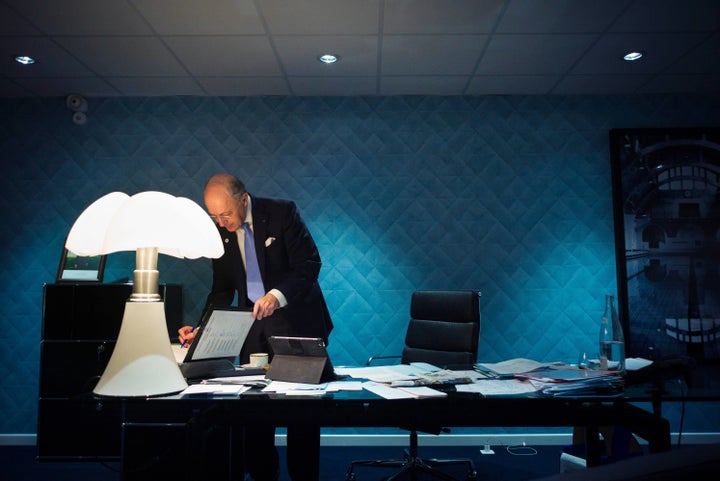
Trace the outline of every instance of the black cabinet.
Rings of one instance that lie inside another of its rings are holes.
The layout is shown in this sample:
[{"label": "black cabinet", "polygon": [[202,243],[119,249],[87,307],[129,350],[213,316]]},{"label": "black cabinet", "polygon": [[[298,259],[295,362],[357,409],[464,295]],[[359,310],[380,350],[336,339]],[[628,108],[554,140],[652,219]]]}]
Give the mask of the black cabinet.
[{"label": "black cabinet", "polygon": [[[39,460],[113,460],[121,458],[121,416],[119,403],[107,403],[93,396],[92,392],[111,356],[121,325],[125,304],[132,292],[132,284],[83,284],[64,283],[44,285],[42,334],[40,354],[39,401],[37,439]],[[176,339],[178,328],[182,326],[182,286],[173,284],[162,284],[159,290],[164,302],[170,340]]]}]

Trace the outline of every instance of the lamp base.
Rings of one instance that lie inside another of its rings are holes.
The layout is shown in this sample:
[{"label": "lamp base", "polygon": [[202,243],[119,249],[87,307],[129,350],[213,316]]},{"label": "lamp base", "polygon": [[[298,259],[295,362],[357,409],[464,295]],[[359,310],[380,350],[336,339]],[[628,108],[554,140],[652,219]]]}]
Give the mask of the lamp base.
[{"label": "lamp base", "polygon": [[163,395],[180,392],[188,386],[175,359],[168,336],[163,302],[134,302],[128,301],[126,305],[118,339],[109,362],[93,393],[101,396],[124,397],[143,397]]}]

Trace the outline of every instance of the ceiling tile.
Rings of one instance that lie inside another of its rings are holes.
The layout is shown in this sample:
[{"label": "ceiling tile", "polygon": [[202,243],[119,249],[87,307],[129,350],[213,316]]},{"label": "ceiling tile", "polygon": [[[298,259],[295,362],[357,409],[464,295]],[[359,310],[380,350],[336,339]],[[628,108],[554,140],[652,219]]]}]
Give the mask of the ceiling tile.
[{"label": "ceiling tile", "polygon": [[[675,61],[684,53],[699,43],[703,39],[703,34],[609,34],[602,37],[584,56],[572,70],[571,74],[634,74],[657,73],[666,68]],[[643,59],[632,62],[623,61],[623,56],[629,51],[640,51],[644,53]]]},{"label": "ceiling tile", "polygon": [[280,77],[198,77],[196,80],[210,96],[245,96],[268,95],[289,95],[290,91],[284,78]]},{"label": "ceiling tile", "polygon": [[244,75],[257,76],[275,76],[281,74],[275,55],[267,38],[263,36],[201,36],[187,37],[164,37],[168,45],[193,76],[240,76]]},{"label": "ceiling tile", "polygon": [[676,74],[680,74],[687,73],[691,74],[706,73],[720,73],[720,33],[716,33],[711,35],[697,46],[683,55],[667,69],[667,73]]},{"label": "ceiling tile", "polygon": [[86,97],[95,97],[116,96],[120,93],[101,78],[94,77],[72,78],[64,78],[30,78],[23,81],[23,84],[35,95],[45,97],[67,96],[70,93],[79,93]]},{"label": "ceiling tile", "polygon": [[16,36],[35,35],[41,35],[41,32],[39,31],[29,22],[23,17],[19,15],[12,9],[0,2],[0,31],[4,35]]},{"label": "ceiling tile", "polygon": [[185,71],[168,49],[155,37],[97,37],[90,40],[82,37],[63,37],[57,39],[59,43],[72,52],[86,65],[91,69],[101,75],[108,76],[161,76],[186,75]]},{"label": "ceiling tile", "polygon": [[[9,77],[75,77],[90,76],[94,74],[74,58],[64,49],[48,38],[42,37],[5,37],[0,44],[0,57],[8,60],[0,63],[0,73]],[[31,65],[21,65],[13,60],[17,54],[27,55],[36,59],[36,63]]]},{"label": "ceiling tile", "polygon": [[461,95],[468,81],[468,77],[464,76],[428,76],[406,77],[388,76],[390,77],[382,77],[380,85],[380,95],[418,95],[422,94],[431,95]]},{"label": "ceiling tile", "polygon": [[105,80],[112,85],[120,92],[124,95],[129,96],[196,95],[205,95],[205,93],[198,83],[194,79],[187,77],[110,77]]},{"label": "ceiling tile", "polygon": [[716,0],[635,0],[611,28],[610,32],[685,32],[717,30],[720,26],[720,3]]},{"label": "ceiling tile", "polygon": [[547,35],[496,35],[491,38],[486,51],[478,67],[477,73],[485,75],[500,74],[537,74],[547,75],[562,74],[566,72],[598,37],[594,35],[572,34],[549,34]]},{"label": "ceiling tile", "polygon": [[611,94],[620,90],[629,92],[633,92],[640,88],[650,77],[646,75],[601,76],[595,75],[568,75],[562,79],[552,92],[553,94],[574,95],[588,95]]},{"label": "ceiling tile", "polygon": [[16,83],[9,79],[4,78],[0,78],[0,92],[2,92],[4,97],[11,98],[26,97],[31,95],[34,93],[22,87]]},{"label": "ceiling tile", "polygon": [[654,78],[639,90],[640,93],[660,93],[675,92],[698,93],[714,93],[718,92],[718,85],[720,85],[720,74],[677,75],[668,74],[659,76]]},{"label": "ceiling tile", "polygon": [[146,23],[129,2],[113,0],[63,0],[59,1],[43,0],[4,0],[21,14],[31,19],[34,25],[48,35],[145,35],[153,33]]},{"label": "ceiling tile", "polygon": [[265,0],[259,4],[270,34],[337,34],[357,35],[370,34],[377,34],[379,30],[379,0]]},{"label": "ceiling tile", "polygon": [[471,74],[488,37],[483,35],[390,35],[385,37],[382,47],[381,71],[383,75],[436,75],[440,73],[451,75],[467,75]]},{"label": "ceiling tile", "polygon": [[512,94],[531,95],[541,95],[550,93],[553,86],[557,83],[559,76],[516,75],[512,76],[488,75],[480,75],[472,78],[468,87],[465,93],[468,95],[508,95]]},{"label": "ceiling tile", "polygon": [[[286,73],[291,76],[351,76],[377,74],[377,36],[280,36],[275,38],[275,46]],[[322,53],[333,53],[340,56],[340,60],[334,64],[325,64],[316,59]]]},{"label": "ceiling tile", "polygon": [[385,3],[383,28],[384,34],[448,34],[489,33],[495,24],[505,0],[394,0]]},{"label": "ceiling tile", "polygon": [[143,16],[152,26],[155,32],[161,35],[181,35],[185,34],[198,35],[225,34],[264,34],[265,31],[254,2],[250,0],[213,0],[212,8],[208,8],[208,0],[132,0],[134,4]]},{"label": "ceiling tile", "polygon": [[293,95],[306,96],[317,96],[321,95],[342,96],[369,95],[375,95],[377,92],[377,81],[375,77],[345,77],[341,78],[335,77],[290,77],[289,79]]},{"label": "ceiling tile", "polygon": [[629,0],[512,0],[505,11],[495,31],[497,33],[595,33],[605,31],[627,4]]}]

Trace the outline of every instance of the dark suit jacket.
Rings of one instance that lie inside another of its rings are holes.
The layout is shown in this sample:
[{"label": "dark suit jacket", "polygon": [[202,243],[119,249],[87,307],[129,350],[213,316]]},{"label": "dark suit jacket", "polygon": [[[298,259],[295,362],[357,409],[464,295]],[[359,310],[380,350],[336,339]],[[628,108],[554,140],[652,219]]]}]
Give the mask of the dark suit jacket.
[{"label": "dark suit jacket", "polygon": [[[311,337],[321,337],[327,342],[333,324],[322,292],[318,282],[321,260],[315,242],[298,212],[295,202],[252,197],[252,210],[254,237],[259,267],[266,292],[274,288],[282,292],[288,301],[287,306],[277,309],[272,316],[255,322],[241,353],[241,362],[246,363],[251,352],[271,352],[266,339],[272,335]],[[213,284],[204,311],[211,305],[230,306],[237,291],[239,306],[251,308],[253,303],[247,298],[246,276],[236,234],[218,226],[226,253],[218,259],[213,259]]]}]

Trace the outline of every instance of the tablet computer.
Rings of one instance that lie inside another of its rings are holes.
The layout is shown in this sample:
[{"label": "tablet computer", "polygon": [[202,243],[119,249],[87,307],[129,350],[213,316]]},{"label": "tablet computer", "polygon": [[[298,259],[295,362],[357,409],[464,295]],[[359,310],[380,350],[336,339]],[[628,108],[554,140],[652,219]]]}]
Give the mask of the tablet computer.
[{"label": "tablet computer", "polygon": [[279,336],[271,336],[268,340],[273,356],[267,374],[267,379],[300,383],[315,384],[330,381],[335,379],[334,369],[327,353],[323,338]]},{"label": "tablet computer", "polygon": [[203,316],[199,324],[195,329],[196,335],[186,353],[180,366],[182,371],[186,378],[191,378],[230,375],[231,371],[235,371],[235,363],[254,321],[250,310],[227,306],[225,307],[210,307]]},{"label": "tablet computer", "polygon": [[63,248],[55,281],[58,283],[68,282],[81,283],[89,282],[98,283],[102,283],[103,279],[107,255],[87,256],[79,256],[65,248]]}]

